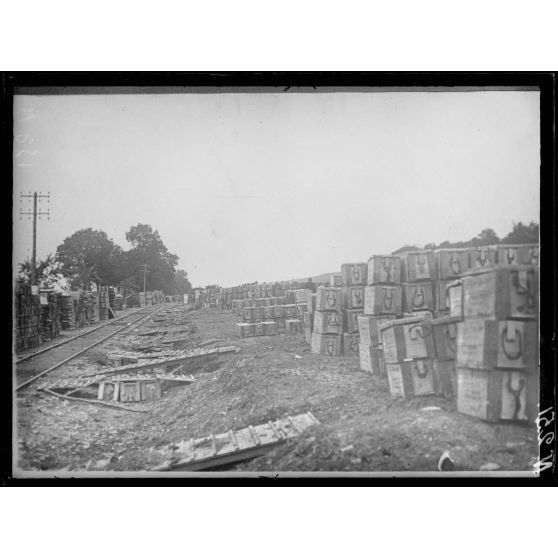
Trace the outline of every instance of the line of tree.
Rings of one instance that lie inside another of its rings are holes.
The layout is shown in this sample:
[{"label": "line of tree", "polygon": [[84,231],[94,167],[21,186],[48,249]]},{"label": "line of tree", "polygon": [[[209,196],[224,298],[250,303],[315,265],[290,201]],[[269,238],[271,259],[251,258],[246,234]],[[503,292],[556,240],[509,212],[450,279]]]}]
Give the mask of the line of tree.
[{"label": "line of tree", "polygon": [[[512,231],[500,239],[494,230],[490,228],[483,229],[478,235],[467,241],[451,242],[446,240],[439,244],[431,243],[426,244],[423,249],[431,250],[447,248],[462,248],[486,245],[509,244],[535,244],[539,242],[539,224],[532,222],[526,225],[521,222],[517,223],[513,222]],[[393,252],[394,254],[420,249],[416,245],[406,245]]]},{"label": "line of tree", "polygon": [[[77,231],[65,239],[57,248],[55,255],[50,254],[43,260],[37,261],[36,274],[37,283],[43,288],[49,288],[63,280],[70,289],[90,290],[102,285],[117,286],[125,292],[138,292],[144,290],[144,269],[146,291],[161,290],[168,294],[183,294],[192,292],[192,286],[185,271],[177,268],[179,258],[168,250],[157,231],[147,224],[138,224],[131,227],[125,235],[130,247],[127,251],[119,246],[103,231],[90,228]],[[21,279],[30,281],[31,261],[27,258],[20,266],[19,275]]]}]

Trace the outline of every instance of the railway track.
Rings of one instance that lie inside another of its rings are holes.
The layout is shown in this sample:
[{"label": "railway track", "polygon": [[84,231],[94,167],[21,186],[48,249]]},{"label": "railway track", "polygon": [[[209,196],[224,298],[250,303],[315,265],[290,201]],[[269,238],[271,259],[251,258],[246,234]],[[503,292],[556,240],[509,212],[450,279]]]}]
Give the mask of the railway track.
[{"label": "railway track", "polygon": [[[40,378],[53,371],[126,329],[136,326],[140,322],[150,316],[170,306],[158,304],[156,308],[141,309],[136,312],[106,322],[99,326],[33,353],[25,356],[16,361],[16,391],[24,389]],[[122,320],[126,320],[126,324],[122,325]]]}]

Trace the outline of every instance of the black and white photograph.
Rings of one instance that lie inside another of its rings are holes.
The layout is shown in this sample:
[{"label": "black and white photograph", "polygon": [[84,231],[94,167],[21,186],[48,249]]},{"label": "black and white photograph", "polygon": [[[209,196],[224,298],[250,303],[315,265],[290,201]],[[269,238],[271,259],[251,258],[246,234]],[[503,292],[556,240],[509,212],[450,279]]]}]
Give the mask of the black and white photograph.
[{"label": "black and white photograph", "polygon": [[504,86],[433,83],[429,86],[381,84],[313,85],[311,72],[294,81],[274,73],[274,83],[213,84],[206,74],[190,75],[185,85],[19,86],[13,90],[13,476],[17,478],[333,476],[536,477],[554,464],[540,442],[555,413],[541,404],[540,323],[541,209],[541,89],[508,77]]}]

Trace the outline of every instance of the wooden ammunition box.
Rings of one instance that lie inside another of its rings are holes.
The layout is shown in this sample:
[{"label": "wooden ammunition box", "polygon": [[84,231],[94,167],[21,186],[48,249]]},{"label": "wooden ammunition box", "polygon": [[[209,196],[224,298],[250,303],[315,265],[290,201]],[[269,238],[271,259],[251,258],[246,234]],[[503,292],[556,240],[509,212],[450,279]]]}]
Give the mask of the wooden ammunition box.
[{"label": "wooden ammunition box", "polygon": [[433,331],[436,358],[441,361],[454,360],[456,359],[457,344],[457,324],[460,320],[457,318],[441,318],[430,321]]},{"label": "wooden ammunition box", "polygon": [[357,317],[358,329],[360,337],[360,343],[364,345],[377,346],[380,342],[379,329],[381,325],[385,324],[397,318],[395,315],[389,316],[371,316],[363,315]]},{"label": "wooden ammunition box", "polygon": [[285,330],[287,334],[298,334],[302,333],[302,321],[298,319],[286,319],[285,324]]},{"label": "wooden ammunition box", "polygon": [[285,318],[286,316],[285,305],[278,305],[273,307],[274,317],[275,318]]},{"label": "wooden ammunition box", "polygon": [[332,274],[330,277],[330,287],[334,287],[337,288],[342,286],[343,284],[343,278],[341,274]]},{"label": "wooden ammunition box", "polygon": [[271,335],[276,335],[278,332],[278,324],[274,321],[264,321],[266,322],[262,322],[262,323],[264,330],[264,335],[268,336]]},{"label": "wooden ammunition box", "polygon": [[314,314],[314,321],[313,332],[320,334],[341,334],[343,331],[343,316],[340,312],[316,311]]},{"label": "wooden ammunition box", "polygon": [[120,381],[119,384],[119,401],[124,402],[134,402],[141,401],[141,390],[140,381]]},{"label": "wooden ammunition box", "polygon": [[254,335],[255,335],[255,324],[249,323],[237,323],[236,326],[236,335],[239,337],[250,337]]},{"label": "wooden ammunition box", "polygon": [[354,286],[350,287],[343,287],[343,295],[344,307],[350,309],[362,309],[364,306],[364,286]]},{"label": "wooden ammunition box", "polygon": [[402,255],[402,278],[404,282],[414,282],[426,280],[434,280],[437,278],[435,257],[433,251],[418,251],[416,252],[409,252]]},{"label": "wooden ammunition box", "polygon": [[341,335],[332,335],[322,334],[314,332],[312,335],[311,351],[316,354],[320,354],[328,356],[341,356]]},{"label": "wooden ammunition box", "polygon": [[363,371],[370,372],[376,374],[380,374],[381,372],[380,368],[379,355],[377,347],[372,346],[363,344],[359,344],[359,349],[360,369]]},{"label": "wooden ammunition box", "polygon": [[469,263],[470,269],[476,270],[481,269],[490,268],[496,265],[497,252],[495,248],[490,246],[481,246],[469,250]]},{"label": "wooden ammunition box", "polygon": [[403,304],[403,308],[404,312],[415,312],[421,310],[427,310],[434,311],[434,304],[433,283],[428,281],[420,283],[406,283],[403,287],[404,291]]},{"label": "wooden ammunition box", "polygon": [[398,256],[379,256],[373,256],[368,260],[367,269],[367,285],[384,284],[401,284],[401,258]]},{"label": "wooden ammunition box", "polygon": [[388,378],[391,396],[395,398],[399,397],[408,398],[425,395],[435,395],[440,393],[440,387],[436,375],[432,359],[415,359],[397,363],[386,363],[386,370]]},{"label": "wooden ammunition box", "polygon": [[448,360],[442,361],[438,360],[434,360],[434,367],[437,379],[439,380],[441,388],[441,393],[446,399],[453,400],[457,395],[457,381],[456,364],[455,360]]},{"label": "wooden ammunition box", "polygon": [[367,264],[363,262],[353,263],[342,264],[341,271],[343,286],[349,287],[352,286],[365,286],[367,283]]},{"label": "wooden ammunition box", "polygon": [[504,321],[477,319],[467,319],[457,324],[457,347],[456,358],[458,366],[475,369],[491,370],[495,368],[526,369],[536,370],[538,363],[538,338],[537,323],[530,321],[508,320]]},{"label": "wooden ammunition box", "polygon": [[461,276],[465,272],[469,270],[469,249],[440,249],[435,252],[435,256],[437,268],[437,275],[438,279],[453,279]]},{"label": "wooden ammunition box", "polygon": [[161,384],[160,380],[141,380],[140,383],[141,401],[149,401],[156,400],[161,398]]},{"label": "wooden ammunition box", "polygon": [[266,320],[273,321],[274,317],[275,317],[274,310],[274,306],[266,306],[262,308],[262,318]]},{"label": "wooden ammunition box", "polygon": [[446,290],[448,294],[449,308],[449,313],[451,317],[463,319],[463,284],[461,280],[447,283]]},{"label": "wooden ammunition box", "polygon": [[497,245],[497,263],[499,267],[520,266],[539,266],[539,244],[525,244],[523,245]]},{"label": "wooden ammunition box", "polygon": [[527,373],[519,371],[499,370],[474,370],[457,366],[457,408],[458,412],[493,422],[501,421],[528,422],[534,422],[538,414],[539,388],[539,375],[534,373]]},{"label": "wooden ammunition box", "polygon": [[327,310],[340,312],[342,309],[342,288],[322,287],[318,287],[316,301],[316,310],[321,311]]},{"label": "wooden ammunition box", "polygon": [[303,313],[307,311],[308,309],[307,303],[305,302],[303,303],[297,303],[296,306],[296,315],[300,318],[302,317]]},{"label": "wooden ammunition box", "polygon": [[432,328],[429,321],[424,321],[419,318],[409,318],[392,321],[380,327],[380,337],[386,363],[400,362],[406,359],[412,359],[433,358],[435,354],[434,340]]},{"label": "wooden ammunition box", "polygon": [[292,318],[296,318],[297,316],[297,308],[296,304],[290,304],[284,306],[285,312],[285,317],[290,319]]},{"label": "wooden ammunition box", "polygon": [[539,311],[539,269],[531,265],[526,267],[501,268],[472,273],[463,278],[463,314],[465,318],[484,318],[491,319],[528,318],[537,319]]},{"label": "wooden ammunition box", "polygon": [[344,333],[342,337],[342,348],[344,356],[352,356],[359,357],[359,333]]},{"label": "wooden ammunition box", "polygon": [[359,329],[358,328],[358,317],[363,316],[362,310],[354,310],[345,310],[343,314],[344,314],[344,331],[348,333],[358,333]]},{"label": "wooden ammunition box", "polygon": [[376,285],[365,287],[365,292],[364,313],[368,315],[380,315],[385,314],[390,315],[397,314],[401,314],[402,310],[402,288],[398,285],[394,286]]}]

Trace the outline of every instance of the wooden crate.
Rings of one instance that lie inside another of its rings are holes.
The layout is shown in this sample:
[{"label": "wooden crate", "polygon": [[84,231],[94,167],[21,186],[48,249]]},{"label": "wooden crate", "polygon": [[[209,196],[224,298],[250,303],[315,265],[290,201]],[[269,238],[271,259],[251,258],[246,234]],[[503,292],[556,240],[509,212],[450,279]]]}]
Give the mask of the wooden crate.
[{"label": "wooden crate", "polygon": [[349,310],[344,310],[344,331],[347,333],[358,333],[359,330],[358,325],[358,318],[364,315],[362,310]]},{"label": "wooden crate", "polygon": [[374,346],[362,344],[359,344],[359,349],[360,369],[363,371],[370,372],[376,374],[381,374],[378,348]]},{"label": "wooden crate", "polygon": [[442,361],[435,359],[434,361],[434,369],[441,388],[441,394],[447,399],[453,400],[457,395],[457,385],[456,360],[446,360]]},{"label": "wooden crate", "polygon": [[522,369],[535,369],[538,364],[538,338],[537,323],[531,321],[509,320],[505,321],[476,319],[467,319],[457,324],[457,346],[456,359],[458,365],[466,368],[490,370],[497,368]]},{"label": "wooden crate", "polygon": [[162,394],[161,389],[161,384],[160,380],[140,380],[140,385],[141,401],[150,401],[160,399]]},{"label": "wooden crate", "polygon": [[315,332],[312,335],[311,349],[313,353],[329,356],[341,356],[341,335],[320,334]]},{"label": "wooden crate", "polygon": [[525,244],[523,245],[497,245],[497,263],[499,267],[520,266],[526,265],[529,266],[539,266],[539,244]]},{"label": "wooden crate", "polygon": [[402,280],[405,282],[414,282],[426,280],[434,280],[437,278],[435,257],[433,251],[414,251],[402,255]]},{"label": "wooden crate", "polygon": [[371,316],[363,315],[357,317],[358,329],[360,337],[360,342],[365,345],[375,346],[380,343],[379,328],[380,326],[396,319],[396,315],[386,316]]},{"label": "wooden crate", "polygon": [[316,301],[316,311],[322,311],[327,310],[340,312],[342,309],[342,288],[322,287],[318,287]]},{"label": "wooden crate", "polygon": [[367,283],[367,264],[363,262],[357,263],[349,263],[341,265],[341,271],[343,286],[365,286]]},{"label": "wooden crate", "polygon": [[489,246],[481,246],[469,250],[469,267],[474,270],[490,268],[496,265],[497,251],[495,247]]},{"label": "wooden crate", "polygon": [[454,360],[456,359],[457,346],[457,325],[460,320],[457,318],[448,317],[450,318],[440,318],[430,321],[433,331],[435,354],[436,358],[441,361]]},{"label": "wooden crate", "polygon": [[415,359],[397,363],[386,363],[386,370],[388,378],[391,396],[395,398],[399,397],[408,398],[425,395],[435,395],[440,393],[440,387],[436,375],[432,359]]},{"label": "wooden crate", "polygon": [[493,422],[501,421],[528,422],[533,422],[537,419],[539,396],[539,375],[520,371],[498,370],[489,371],[481,370],[474,370],[457,366],[457,408],[458,412]]},{"label": "wooden crate", "polygon": [[367,265],[367,285],[384,284],[401,284],[401,258],[395,255],[385,256],[376,255],[369,258]]},{"label": "wooden crate", "polygon": [[273,321],[263,321],[262,324],[264,328],[265,333],[263,334],[268,336],[271,335],[276,335],[278,332],[278,326],[277,322]]},{"label": "wooden crate", "polygon": [[437,268],[437,275],[438,279],[453,279],[461,276],[465,272],[469,270],[469,249],[440,249],[435,252],[435,256]]},{"label": "wooden crate", "polygon": [[286,319],[285,324],[285,330],[287,334],[298,334],[302,333],[302,321],[297,319]]},{"label": "wooden crate", "polygon": [[407,283],[403,285],[403,312],[415,312],[421,310],[427,310],[434,311],[434,302],[433,283],[429,281],[416,283]]},{"label": "wooden crate", "polygon": [[392,321],[380,327],[380,337],[386,363],[391,363],[400,362],[406,359],[434,358],[435,354],[434,341],[432,328],[429,321],[424,321],[419,318],[409,318]]},{"label": "wooden crate", "polygon": [[539,311],[539,273],[538,268],[531,266],[511,268],[501,268],[472,273],[463,278],[463,314],[465,318],[472,318],[481,317],[491,319],[526,318],[537,319]]},{"label": "wooden crate", "polygon": [[336,334],[340,335],[343,331],[343,314],[339,312],[319,311],[314,312],[314,319],[313,332],[320,334]]},{"label": "wooden crate", "polygon": [[344,333],[342,336],[342,348],[344,356],[359,356],[359,333]]},{"label": "wooden crate", "polygon": [[249,323],[236,323],[236,335],[239,337],[250,337],[255,335],[255,324]]},{"label": "wooden crate", "polygon": [[448,294],[449,311],[449,315],[452,317],[462,319],[463,317],[463,284],[461,280],[447,283],[446,289]]},{"label": "wooden crate", "polygon": [[330,287],[333,287],[337,288],[342,286],[343,284],[343,278],[341,274],[331,274],[329,283]]},{"label": "wooden crate", "polygon": [[141,381],[120,381],[119,384],[119,402],[134,402],[141,401]]},{"label": "wooden crate", "polygon": [[394,286],[376,285],[365,287],[365,292],[364,313],[368,315],[380,315],[385,314],[390,315],[397,314],[401,314],[402,308],[402,288],[398,285]]},{"label": "wooden crate", "polygon": [[351,309],[362,309],[364,306],[364,286],[353,286],[349,287],[343,287],[343,293],[344,307]]}]

